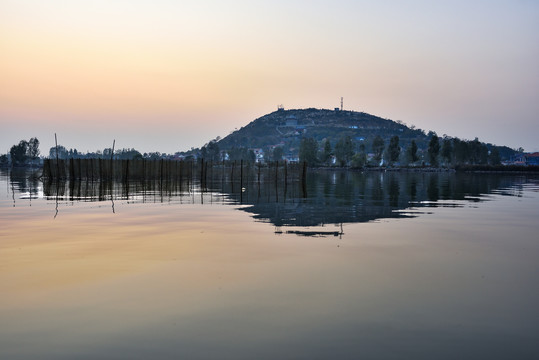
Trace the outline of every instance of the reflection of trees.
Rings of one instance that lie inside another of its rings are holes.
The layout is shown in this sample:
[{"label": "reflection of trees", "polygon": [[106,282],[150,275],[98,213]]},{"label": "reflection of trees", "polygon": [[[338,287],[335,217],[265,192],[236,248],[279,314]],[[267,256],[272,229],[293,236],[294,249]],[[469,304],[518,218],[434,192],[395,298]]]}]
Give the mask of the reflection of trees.
[{"label": "reflection of trees", "polygon": [[23,170],[15,170],[10,172],[9,177],[10,177],[10,181],[13,187],[21,192],[25,192],[29,189],[28,176],[27,176],[25,171]]},{"label": "reflection of trees", "polygon": [[406,182],[405,180],[406,186],[405,188],[408,189],[407,195],[408,195],[411,201],[415,201],[416,200],[417,188],[417,177],[406,177]]},{"label": "reflection of trees", "polygon": [[[285,181],[282,173],[268,168],[261,173],[261,182],[256,176],[245,182],[233,181],[225,175],[211,176],[201,189],[198,182],[188,179],[181,181],[137,181],[123,182],[101,181],[45,182],[43,186],[45,196],[52,199],[57,198],[79,201],[105,201],[124,199],[130,202],[162,202],[177,201],[181,203],[209,203],[215,201],[242,204],[241,210],[249,213],[258,221],[269,222],[277,226],[297,226],[301,227],[371,221],[376,219],[413,216],[402,211],[411,207],[438,206],[438,200],[463,200],[480,201],[482,195],[496,191],[510,195],[516,194],[509,189],[527,179],[522,177],[495,175],[451,173],[395,172],[344,172],[322,171],[309,173],[305,190],[309,197],[304,197],[304,190],[299,179]],[[30,188],[37,189],[39,184],[25,176],[12,175],[11,180],[15,188],[26,191]]]},{"label": "reflection of trees", "polygon": [[429,178],[427,186],[427,190],[428,200],[432,202],[434,202],[438,201],[439,197],[438,178],[438,176],[432,176],[432,174]]},{"label": "reflection of trees", "polygon": [[24,169],[14,169],[9,172],[9,180],[13,189],[21,193],[28,193],[30,196],[30,198],[34,197],[38,194],[38,190],[40,186],[40,181],[38,177],[31,171]]},{"label": "reflection of trees", "polygon": [[395,174],[391,174],[389,178],[389,203],[391,207],[398,207],[399,193],[400,188],[398,180]]},{"label": "reflection of trees", "polygon": [[452,198],[451,197],[452,178],[447,176],[447,178],[443,180],[446,180],[441,182],[439,187],[440,187],[441,198],[445,200],[449,200]]},{"label": "reflection of trees", "polygon": [[389,172],[385,173],[376,172],[339,174],[329,173],[310,174],[308,181],[309,198],[301,199],[290,196],[276,203],[267,201],[261,198],[246,203],[251,205],[241,209],[253,214],[254,219],[269,222],[277,226],[311,226],[357,222],[365,222],[383,218],[412,217],[402,211],[414,206],[436,206],[441,197],[445,200],[477,200],[479,196],[490,193],[500,188],[509,188],[518,180],[513,177],[494,175],[482,175],[447,173],[419,173],[413,172],[393,173]]}]

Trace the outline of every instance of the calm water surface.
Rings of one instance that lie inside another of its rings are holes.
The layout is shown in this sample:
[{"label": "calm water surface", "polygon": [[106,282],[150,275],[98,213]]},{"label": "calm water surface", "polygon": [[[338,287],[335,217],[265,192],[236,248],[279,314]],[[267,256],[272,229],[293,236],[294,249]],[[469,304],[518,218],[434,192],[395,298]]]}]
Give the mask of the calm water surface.
[{"label": "calm water surface", "polygon": [[0,177],[0,353],[2,359],[490,359],[539,359],[539,181],[538,177],[451,174],[331,173],[311,174],[305,188],[297,184],[249,184],[211,183],[205,190],[192,184],[115,184],[83,183],[47,184],[27,178],[31,174],[1,172]]}]

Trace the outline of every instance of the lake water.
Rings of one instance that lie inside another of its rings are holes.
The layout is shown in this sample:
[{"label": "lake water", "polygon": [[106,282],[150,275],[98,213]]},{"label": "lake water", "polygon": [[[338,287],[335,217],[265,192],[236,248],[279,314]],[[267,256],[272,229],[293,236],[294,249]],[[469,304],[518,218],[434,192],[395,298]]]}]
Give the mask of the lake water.
[{"label": "lake water", "polygon": [[530,176],[471,175],[448,173],[352,173],[330,172],[310,173],[305,188],[299,184],[231,184],[225,181],[212,183],[203,190],[195,184],[143,183],[78,183],[46,184],[28,178],[29,174],[1,172],[0,183],[0,359],[502,359],[539,359],[539,178]]}]

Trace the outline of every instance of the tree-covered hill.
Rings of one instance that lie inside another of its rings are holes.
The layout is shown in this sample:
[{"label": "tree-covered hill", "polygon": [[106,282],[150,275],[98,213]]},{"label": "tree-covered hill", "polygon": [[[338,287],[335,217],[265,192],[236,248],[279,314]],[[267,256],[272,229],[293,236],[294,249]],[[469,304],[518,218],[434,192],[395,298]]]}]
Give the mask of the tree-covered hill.
[{"label": "tree-covered hill", "polygon": [[[393,137],[398,136],[398,144],[404,154],[405,149],[409,148],[413,140],[417,146],[420,156],[428,151],[429,142],[436,133],[429,131],[421,130],[398,121],[393,121],[362,112],[320,109],[311,108],[288,110],[280,109],[257,119],[212,144],[217,144],[220,150],[226,150],[242,148],[249,149],[261,149],[268,155],[277,147],[282,147],[284,155],[298,156],[302,139],[315,139],[321,150],[324,144],[328,139],[333,150],[341,139],[347,138],[351,139],[354,153],[361,151],[368,152],[373,152],[373,144],[377,137],[383,139],[386,148]],[[515,151],[507,147],[480,143],[489,151],[495,148],[502,159],[510,157]],[[444,139],[440,138],[441,144]]]},{"label": "tree-covered hill", "polygon": [[369,142],[377,135],[389,138],[394,135],[398,135],[402,139],[400,143],[405,144],[413,139],[419,139],[427,137],[421,130],[410,128],[403,124],[361,112],[347,111],[339,111],[319,109],[300,109],[298,110],[279,110],[261,117],[255,120],[219,141],[219,146],[223,149],[230,147],[262,148],[283,142],[292,147],[298,146],[302,137],[309,137],[319,141],[327,138],[332,142],[337,142],[342,136],[348,136],[357,141]]}]

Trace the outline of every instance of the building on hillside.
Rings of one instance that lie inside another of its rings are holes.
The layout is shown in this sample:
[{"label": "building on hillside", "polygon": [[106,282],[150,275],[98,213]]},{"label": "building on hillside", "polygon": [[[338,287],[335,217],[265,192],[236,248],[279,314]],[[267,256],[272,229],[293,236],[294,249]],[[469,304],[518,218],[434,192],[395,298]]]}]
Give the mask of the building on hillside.
[{"label": "building on hillside", "polygon": [[296,127],[297,125],[297,120],[295,116],[293,115],[288,115],[286,119],[285,126],[290,127]]},{"label": "building on hillside", "polygon": [[299,161],[299,157],[296,155],[286,155],[285,157],[284,155],[284,160],[290,163],[298,163]]},{"label": "building on hillside", "polygon": [[227,161],[231,160],[230,159],[230,157],[227,151],[223,150],[221,150],[220,153],[220,159]]},{"label": "building on hillside", "polygon": [[264,161],[264,153],[263,149],[259,148],[253,148],[248,150],[252,150],[255,155],[255,162],[258,163],[263,163]]}]

